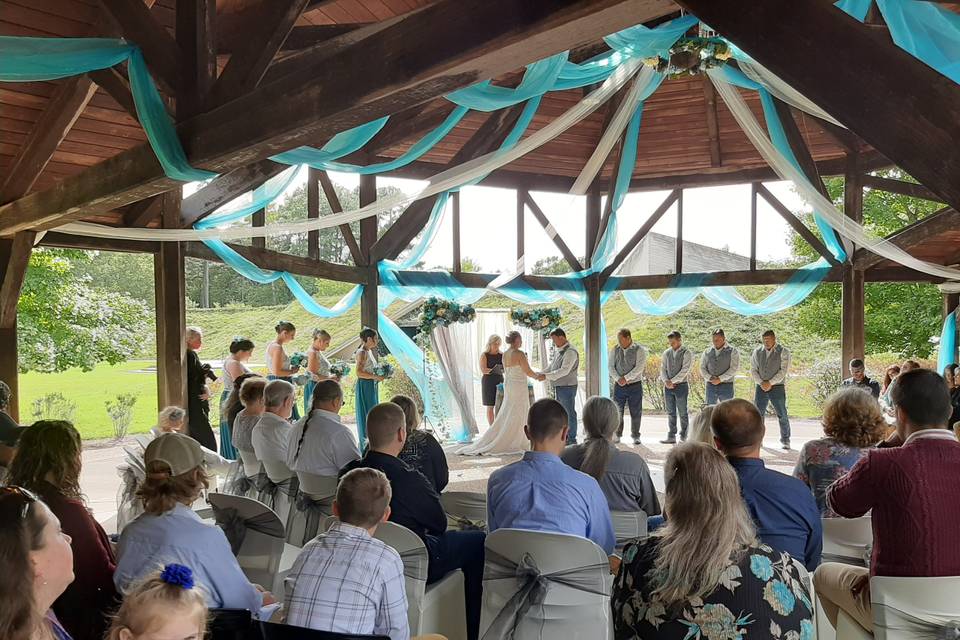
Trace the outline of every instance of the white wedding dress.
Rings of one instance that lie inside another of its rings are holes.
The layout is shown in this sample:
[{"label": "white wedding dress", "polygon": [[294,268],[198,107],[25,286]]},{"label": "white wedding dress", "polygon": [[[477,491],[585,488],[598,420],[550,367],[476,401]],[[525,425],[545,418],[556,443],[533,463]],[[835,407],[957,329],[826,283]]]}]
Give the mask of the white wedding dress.
[{"label": "white wedding dress", "polygon": [[528,378],[520,364],[504,367],[504,394],[500,409],[492,425],[474,442],[459,449],[457,453],[463,455],[484,455],[521,453],[529,450],[529,443],[523,431],[530,405],[528,386]]}]

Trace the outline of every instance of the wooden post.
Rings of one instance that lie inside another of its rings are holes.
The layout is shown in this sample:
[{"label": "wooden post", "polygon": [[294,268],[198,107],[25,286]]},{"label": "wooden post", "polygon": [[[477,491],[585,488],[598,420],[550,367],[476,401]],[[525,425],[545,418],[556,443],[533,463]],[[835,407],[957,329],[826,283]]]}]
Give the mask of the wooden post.
[{"label": "wooden post", "polygon": [[17,328],[17,306],[27,269],[35,238],[35,233],[31,231],[17,233],[12,239],[0,240],[0,296],[0,379],[10,387],[11,397],[8,412],[15,421],[19,419],[18,349]]},{"label": "wooden post", "polygon": [[[307,188],[307,219],[318,219],[320,216],[320,185],[319,183],[321,171],[311,167],[308,171]],[[313,230],[307,232],[307,257],[314,260],[320,260],[319,234],[319,230]]]},{"label": "wooden post", "polygon": [[[841,344],[841,364],[844,368],[851,359],[864,357],[865,345],[865,309],[864,274],[850,259],[843,266],[842,289]],[[863,191],[860,173],[856,156],[851,154],[848,158],[848,164],[845,175],[844,200],[844,214],[858,223],[862,221]],[[851,246],[847,251],[851,257],[855,247]]]},{"label": "wooden post", "polygon": [[601,378],[606,373],[601,370],[601,350],[606,348],[601,331],[601,317],[602,309],[600,303],[600,277],[595,273],[586,279],[585,337],[586,387],[587,397],[600,394]]},{"label": "wooden post", "polygon": [[[261,227],[265,226],[265,209],[260,209],[252,214],[251,225],[254,227]],[[262,236],[252,238],[252,246],[262,249],[266,249],[266,238]]]},{"label": "wooden post", "polygon": [[453,241],[452,239],[453,253],[452,264],[454,273],[460,273],[462,269],[461,242],[461,236],[460,195],[460,191],[455,191],[452,195],[452,231]]},{"label": "wooden post", "polygon": [[757,267],[757,200],[758,194],[757,183],[751,183],[750,227],[750,256],[749,267],[750,271],[755,271]]},{"label": "wooden post", "polygon": [[[377,330],[378,326],[378,276],[376,260],[372,258],[371,249],[376,242],[378,233],[377,217],[369,217],[360,220],[360,249],[368,270],[368,279],[361,301],[361,323],[363,327],[367,327]],[[375,201],[377,197],[376,177],[372,175],[361,175],[359,186],[359,206],[363,207]]]},{"label": "wooden post", "polygon": [[[186,406],[185,296],[184,260],[183,245],[178,242],[162,242],[154,258],[156,312],[158,408],[171,405]],[[165,228],[178,228],[181,199],[179,189],[162,194],[161,220]]]},{"label": "wooden post", "polygon": [[677,201],[677,225],[675,255],[675,273],[678,274],[682,273],[683,259],[683,189],[680,189]]},{"label": "wooden post", "polygon": [[590,266],[592,263],[592,257],[593,249],[596,243],[602,213],[601,196],[599,189],[591,188],[586,195],[585,212],[585,233],[584,266]]},{"label": "wooden post", "polygon": [[[524,230],[525,212],[525,194],[523,189],[516,189],[516,223],[517,227],[516,246],[516,254],[517,264],[519,265],[523,259],[525,254],[525,234]],[[526,272],[525,267],[522,271]]]}]

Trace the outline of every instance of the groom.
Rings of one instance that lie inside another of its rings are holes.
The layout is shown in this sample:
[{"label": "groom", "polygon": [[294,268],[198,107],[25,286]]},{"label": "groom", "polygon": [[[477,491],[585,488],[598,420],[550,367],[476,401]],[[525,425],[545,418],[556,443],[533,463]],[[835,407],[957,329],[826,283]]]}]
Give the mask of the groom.
[{"label": "groom", "polygon": [[557,351],[546,370],[539,374],[539,380],[550,380],[554,388],[556,399],[567,412],[569,426],[567,440],[568,445],[576,443],[577,427],[577,416],[575,404],[578,387],[578,375],[579,355],[569,342],[563,329],[557,328],[550,333],[550,337]]}]

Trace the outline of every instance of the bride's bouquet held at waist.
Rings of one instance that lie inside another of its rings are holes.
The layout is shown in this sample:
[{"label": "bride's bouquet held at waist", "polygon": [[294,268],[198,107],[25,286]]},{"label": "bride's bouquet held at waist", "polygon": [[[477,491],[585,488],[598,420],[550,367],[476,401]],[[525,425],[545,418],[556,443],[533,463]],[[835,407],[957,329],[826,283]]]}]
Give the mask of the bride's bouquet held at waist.
[{"label": "bride's bouquet held at waist", "polygon": [[394,367],[388,363],[380,363],[373,367],[373,374],[386,379],[392,377],[394,373]]}]

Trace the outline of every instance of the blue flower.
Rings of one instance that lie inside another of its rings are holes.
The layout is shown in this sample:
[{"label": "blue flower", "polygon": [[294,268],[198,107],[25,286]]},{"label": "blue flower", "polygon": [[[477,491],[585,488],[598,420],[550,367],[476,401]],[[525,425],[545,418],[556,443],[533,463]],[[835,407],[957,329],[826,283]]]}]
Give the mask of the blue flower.
[{"label": "blue flower", "polygon": [[193,572],[188,566],[172,563],[165,566],[160,576],[162,581],[169,584],[179,586],[185,589],[192,589],[194,586]]},{"label": "blue flower", "polygon": [[759,555],[751,555],[750,564],[751,572],[760,580],[767,581],[773,577],[774,573],[772,564],[769,558]]},{"label": "blue flower", "polygon": [[784,616],[788,615],[794,610],[796,602],[795,596],[786,584],[780,580],[776,580],[768,582],[764,590],[764,598],[776,612]]},{"label": "blue flower", "polygon": [[813,640],[814,636],[814,628],[812,622],[809,620],[801,620],[800,631],[800,640]]}]

